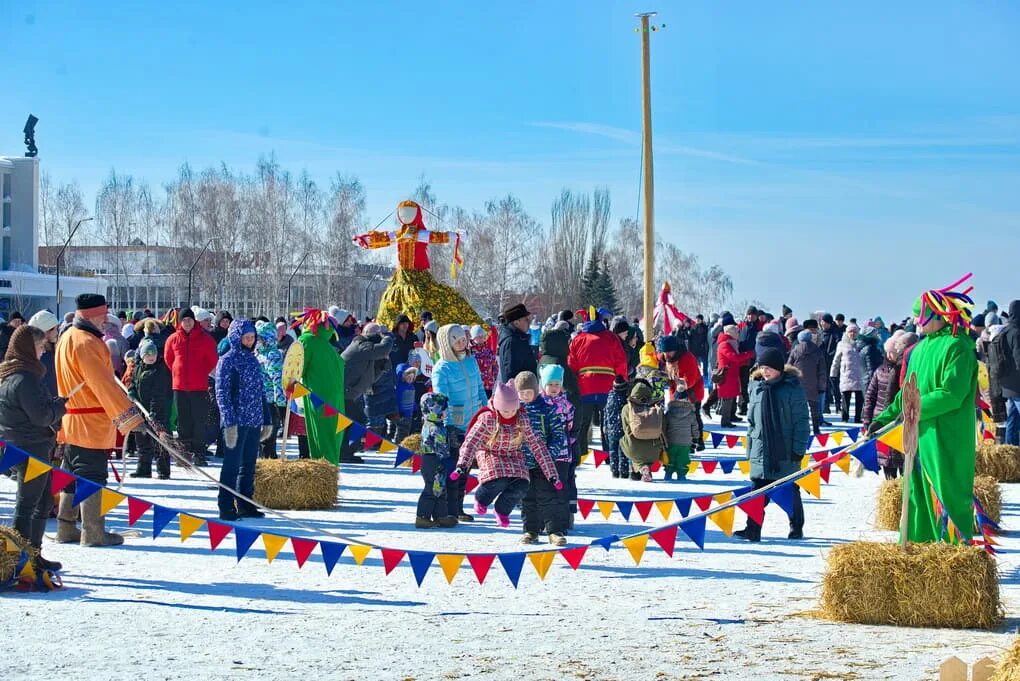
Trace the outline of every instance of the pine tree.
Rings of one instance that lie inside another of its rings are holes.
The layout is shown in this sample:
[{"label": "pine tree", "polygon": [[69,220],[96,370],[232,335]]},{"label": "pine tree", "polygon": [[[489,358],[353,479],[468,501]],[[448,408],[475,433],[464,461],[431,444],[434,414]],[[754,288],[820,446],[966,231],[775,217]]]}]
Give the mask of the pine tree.
[{"label": "pine tree", "polygon": [[581,291],[582,299],[580,303],[583,307],[594,306],[598,307],[599,303],[598,299],[599,293],[598,288],[601,276],[599,264],[593,254],[586,267],[581,280]]},{"label": "pine tree", "polygon": [[595,287],[595,303],[598,307],[602,307],[616,314],[620,311],[614,283],[609,273],[609,268],[604,262],[599,271]]}]

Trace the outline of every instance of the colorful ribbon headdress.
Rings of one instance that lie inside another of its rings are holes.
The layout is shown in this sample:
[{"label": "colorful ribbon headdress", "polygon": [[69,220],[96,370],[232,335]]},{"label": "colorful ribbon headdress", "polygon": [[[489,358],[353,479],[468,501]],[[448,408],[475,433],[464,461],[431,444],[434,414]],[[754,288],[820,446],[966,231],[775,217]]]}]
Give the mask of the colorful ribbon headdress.
[{"label": "colorful ribbon headdress", "polygon": [[974,289],[971,285],[961,292],[953,290],[967,281],[972,277],[972,273],[968,273],[962,278],[950,285],[940,289],[932,289],[922,293],[916,305],[919,322],[922,326],[930,322],[937,316],[942,318],[951,327],[954,337],[960,327],[966,329],[970,327],[972,316],[970,308],[975,304],[968,295]]},{"label": "colorful ribbon headdress", "polygon": [[304,328],[314,334],[318,332],[319,327],[324,325],[336,332],[338,322],[337,322],[324,310],[312,308],[305,308],[303,314],[295,318],[290,328],[299,329]]}]

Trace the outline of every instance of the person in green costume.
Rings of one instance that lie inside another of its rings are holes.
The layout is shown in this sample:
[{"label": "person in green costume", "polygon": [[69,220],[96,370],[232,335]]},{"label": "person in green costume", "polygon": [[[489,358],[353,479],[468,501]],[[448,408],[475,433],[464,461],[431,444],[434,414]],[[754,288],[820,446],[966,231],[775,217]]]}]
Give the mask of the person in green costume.
[{"label": "person in green costume", "polygon": [[[298,340],[304,351],[304,363],[302,373],[302,383],[315,395],[340,413],[345,413],[344,388],[344,361],[331,343],[336,336],[334,322],[324,310],[308,310],[296,321],[304,329]],[[310,396],[306,396],[303,403],[310,458],[315,459],[325,459],[336,465],[339,461],[343,433],[337,433],[338,415],[324,416],[324,407],[315,408]]]},{"label": "person in green costume", "polygon": [[[975,401],[977,382],[977,365],[974,342],[967,331],[970,319],[968,291],[958,293],[949,291],[967,278],[945,289],[926,291],[913,305],[923,337],[910,354],[906,377],[916,376],[921,403],[918,430],[918,458],[911,477],[908,540],[912,542],[970,542],[974,530],[973,489],[975,470],[975,440],[976,436]],[[873,433],[897,419],[902,413],[902,390],[890,405],[872,423],[868,432]],[[948,517],[939,512],[931,492],[933,490]]]}]

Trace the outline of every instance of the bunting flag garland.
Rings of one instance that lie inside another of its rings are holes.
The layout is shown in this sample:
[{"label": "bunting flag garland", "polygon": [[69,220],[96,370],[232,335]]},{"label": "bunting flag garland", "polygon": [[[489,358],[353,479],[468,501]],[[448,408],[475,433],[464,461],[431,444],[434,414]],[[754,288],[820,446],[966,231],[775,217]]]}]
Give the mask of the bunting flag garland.
[{"label": "bunting flag garland", "polygon": [[731,506],[715,512],[708,516],[723,532],[727,536],[731,536],[733,532],[733,525],[735,517],[735,508]]},{"label": "bunting flag garland", "polygon": [[546,575],[555,557],[556,552],[537,552],[529,552],[527,555],[540,579],[544,581]]},{"label": "bunting flag garland", "polygon": [[594,460],[596,468],[609,461],[609,454],[606,452],[602,452],[595,449],[594,453]]},{"label": "bunting flag garland", "polygon": [[702,467],[705,473],[710,474],[716,469],[717,462],[713,460],[706,460],[702,462]]},{"label": "bunting flag garland", "polygon": [[390,574],[406,555],[405,551],[396,549],[389,549],[383,548],[381,552],[385,572],[386,576]]},{"label": "bunting flag garland", "polygon": [[[26,470],[23,476],[23,482],[28,482],[50,471],[53,467],[32,456],[28,461],[26,466]],[[57,491],[64,488],[60,487]]]},{"label": "bunting flag garland", "polygon": [[678,526],[674,525],[652,533],[649,535],[669,557],[673,556],[676,540],[678,530]]},{"label": "bunting flag garland", "polygon": [[420,587],[436,555],[428,552],[412,551],[407,553],[408,561],[417,584]]},{"label": "bunting flag garland", "polygon": [[526,553],[499,553],[497,556],[506,574],[514,588],[517,589]]},{"label": "bunting flag garland", "polygon": [[596,503],[600,511],[606,520],[609,519],[616,502],[611,501],[598,501]]},{"label": "bunting flag garland", "polygon": [[630,519],[630,514],[633,507],[633,503],[628,501],[617,501],[616,506],[619,511],[624,518],[629,521]]},{"label": "bunting flag garland", "polygon": [[146,512],[152,507],[152,503],[133,497],[128,497],[128,520],[129,526],[133,526],[141,517]]},{"label": "bunting flag garland", "polygon": [[205,523],[204,519],[183,513],[179,513],[180,542],[182,543],[192,536],[194,532],[201,528]]},{"label": "bunting flag garland", "polygon": [[348,548],[356,564],[361,566],[370,552],[372,547],[365,545],[350,544]]},{"label": "bunting flag garland", "polygon": [[577,503],[578,509],[583,519],[587,519],[589,515],[595,504],[594,500],[584,499],[578,498]]},{"label": "bunting flag garland", "polygon": [[852,455],[859,460],[866,470],[876,473],[879,472],[877,441],[873,440],[869,440],[852,450]]},{"label": "bunting flag garland", "polygon": [[324,541],[320,541],[319,545],[327,575],[330,576],[337,562],[347,548],[346,544]]},{"label": "bunting flag garland", "polygon": [[291,394],[291,398],[295,400],[300,399],[311,394],[310,390],[302,384],[296,381],[293,386]]},{"label": "bunting flag garland", "polygon": [[690,513],[692,498],[686,496],[686,498],[675,499],[675,505],[677,509],[680,513],[682,517],[687,517]]},{"label": "bunting flag garland", "polygon": [[496,557],[494,554],[468,554],[467,559],[474,573],[479,584],[483,584]]},{"label": "bunting flag garland", "polygon": [[6,447],[0,457],[0,471],[6,471],[19,465],[29,459],[29,455],[21,450],[14,447]]},{"label": "bunting flag garland", "polygon": [[266,533],[262,533],[262,539],[266,554],[267,561],[271,564],[283,548],[287,541],[287,537],[283,536]]},{"label": "bunting flag garland", "polygon": [[653,501],[642,501],[640,502],[633,502],[633,507],[637,510],[642,521],[647,521],[648,517],[651,512]]},{"label": "bunting flag garland", "polygon": [[437,562],[439,563],[448,584],[452,584],[465,558],[464,554],[438,554],[436,557]]},{"label": "bunting flag garland", "polygon": [[325,417],[335,416],[339,415],[339,412],[329,404],[324,403],[322,411]]},{"label": "bunting flag garland", "polygon": [[50,470],[51,476],[51,482],[50,486],[51,494],[55,495],[65,489],[71,482],[75,480],[74,476],[60,468],[53,468]]},{"label": "bunting flag garland", "polygon": [[398,447],[396,457],[394,461],[394,468],[399,467],[414,457],[414,452],[404,447]]},{"label": "bunting flag garland", "polygon": [[736,462],[740,471],[745,475],[750,475],[750,461],[744,460]]},{"label": "bunting flag garland", "polygon": [[170,522],[178,517],[178,511],[158,505],[153,505],[153,518],[152,523],[153,539],[157,538]]},{"label": "bunting flag garland", "polygon": [[654,504],[658,510],[664,521],[668,522],[674,508],[676,507],[674,502],[669,500],[665,500],[661,501],[655,501]]},{"label": "bunting flag garland", "polygon": [[379,447],[379,453],[387,453],[399,450],[398,445],[388,440],[383,439]]},{"label": "bunting flag garland", "polygon": [[878,441],[897,451],[904,451],[903,438],[904,429],[901,425],[878,437]]},{"label": "bunting flag garland", "polygon": [[588,546],[583,545],[576,547],[559,551],[559,553],[573,570],[577,570],[587,551]]},{"label": "bunting flag garland", "polygon": [[821,483],[819,470],[815,470],[804,477],[797,479],[795,483],[800,487],[816,498],[821,498],[820,487]]},{"label": "bunting flag garland", "polygon": [[764,525],[766,495],[753,497],[742,503],[737,505],[748,517],[759,525]]},{"label": "bunting flag garland", "polygon": [[348,428],[353,422],[351,419],[342,414],[338,414],[337,421],[336,432],[338,433],[342,432]]},{"label": "bunting flag garland", "polygon": [[642,534],[622,539],[621,542],[625,546],[633,559],[636,565],[640,565],[641,559],[643,557],[647,544],[649,538],[649,534]]},{"label": "bunting flag garland", "polygon": [[127,498],[126,495],[119,493],[104,487],[101,491],[100,515],[104,516],[120,504]]},{"label": "bunting flag garland", "polygon": [[689,539],[699,547],[699,549],[704,549],[704,543],[706,527],[706,518],[702,516],[680,525],[680,529],[687,535]]},{"label": "bunting flag garland", "polygon": [[290,537],[293,552],[299,569],[302,568],[319,542],[299,537]]},{"label": "bunting flag garland", "polygon": [[211,550],[215,551],[223,540],[232,530],[232,526],[227,524],[216,522],[209,520],[207,523],[207,529],[209,537]]},{"label": "bunting flag garland", "polygon": [[[90,497],[101,490],[102,486],[90,480],[83,479],[76,483],[72,505],[77,506]],[[74,479],[71,475],[59,469],[55,469],[55,473],[57,471]],[[70,481],[68,479],[68,483],[64,483],[61,488],[65,488]],[[56,480],[56,476],[52,479]]]},{"label": "bunting flag garland", "polygon": [[370,449],[376,445],[382,442],[383,438],[373,431],[367,429],[364,435],[364,444],[366,448]]},{"label": "bunting flag garland", "polygon": [[710,434],[713,448],[719,448],[723,440],[724,436],[722,433],[712,432]]},{"label": "bunting flag garland", "polygon": [[239,526],[234,526],[235,544],[235,552],[238,563],[244,557],[261,534],[260,532]]},{"label": "bunting flag garland", "polygon": [[707,511],[711,504],[712,500],[712,496],[701,496],[692,498],[694,502],[702,512]]}]

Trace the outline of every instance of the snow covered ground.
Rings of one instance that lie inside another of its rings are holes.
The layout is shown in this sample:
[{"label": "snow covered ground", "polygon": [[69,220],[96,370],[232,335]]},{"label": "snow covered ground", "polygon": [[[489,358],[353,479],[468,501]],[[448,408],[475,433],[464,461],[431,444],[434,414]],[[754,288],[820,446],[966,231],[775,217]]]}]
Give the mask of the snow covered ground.
[{"label": "snow covered ground", "polygon": [[[279,679],[315,675],[325,679],[934,679],[936,666],[953,654],[969,662],[1002,653],[1020,619],[1020,553],[999,556],[1007,620],[1001,632],[926,630],[834,624],[804,614],[815,608],[827,548],[852,539],[893,540],[894,534],[872,530],[878,476],[855,478],[834,470],[821,501],[806,496],[807,540],[788,541],[786,515],[770,505],[760,545],[725,536],[709,521],[704,551],[681,539],[671,560],[651,542],[640,567],[622,547],[591,549],[577,573],[557,558],[543,583],[527,563],[515,591],[497,561],[484,585],[478,585],[466,561],[451,586],[436,563],[418,589],[406,560],[386,577],[377,550],[358,567],[347,552],[327,577],[318,550],[300,571],[287,546],[273,564],[266,564],[261,541],[238,563],[232,536],[211,553],[204,528],[182,544],[174,521],[156,541],[151,538],[151,512],[135,526],[149,536],[128,539],[123,547],[103,549],[46,544],[45,555],[65,563],[64,590],[46,594],[0,594],[0,621],[8,635],[6,677],[70,679]],[[344,467],[337,510],[294,514],[330,532],[396,548],[436,551],[519,551],[519,525],[501,531],[490,516],[451,530],[414,530],[412,521],[421,477],[389,466],[392,455],[369,454],[365,465]],[[612,481],[607,465],[596,469],[591,458],[578,474],[582,496],[604,499],[647,499],[722,492],[742,485],[741,474],[697,473],[686,483]],[[215,492],[210,484],[176,469],[172,481],[129,481],[123,491],[207,518],[215,518]],[[607,522],[596,509],[570,536],[572,545],[663,523],[655,510],[644,524],[635,512],[628,523],[616,511]],[[1004,485],[1004,527],[1020,528],[1020,486]],[[284,520],[269,518],[243,524],[284,534],[308,535]],[[0,516],[9,521],[15,484],[3,477],[0,481]],[[113,530],[127,527],[126,504],[109,514]],[[1020,549],[1020,540],[1007,535],[1001,542],[1006,551]]]}]

